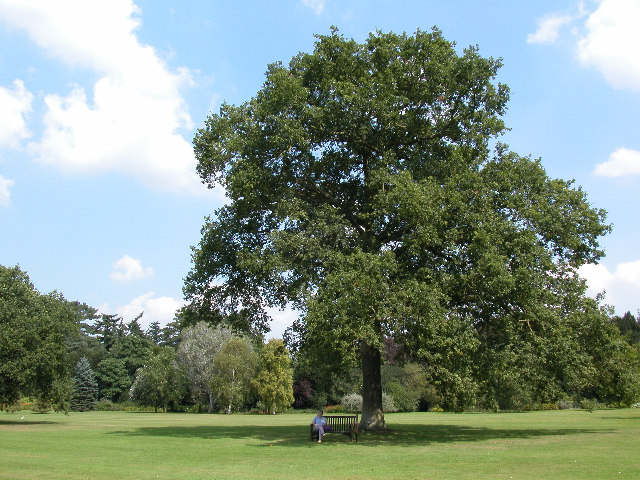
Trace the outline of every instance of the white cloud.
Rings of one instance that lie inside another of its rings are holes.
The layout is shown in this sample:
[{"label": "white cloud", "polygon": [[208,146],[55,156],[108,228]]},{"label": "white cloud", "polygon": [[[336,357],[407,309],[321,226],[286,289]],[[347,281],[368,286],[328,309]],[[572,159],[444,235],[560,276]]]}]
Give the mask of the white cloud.
[{"label": "white cloud", "polygon": [[609,177],[625,177],[637,175],[640,175],[640,151],[624,148],[619,148],[611,154],[606,162],[596,165],[594,172],[595,175]]},{"label": "white cloud", "polygon": [[111,279],[118,282],[129,282],[146,278],[153,276],[153,270],[151,267],[143,268],[141,260],[133,258],[128,255],[125,255],[113,264],[113,270],[110,276]]},{"label": "white cloud", "polygon": [[0,206],[5,207],[9,206],[10,202],[10,188],[14,185],[14,181],[10,179],[7,179],[0,175]]},{"label": "white cloud", "polygon": [[116,314],[122,317],[126,323],[137,317],[141,312],[145,312],[139,322],[143,329],[148,328],[150,324],[157,321],[162,327],[173,321],[175,316],[176,311],[182,307],[183,303],[171,297],[162,296],[157,298],[153,291],[134,298],[129,304],[112,309],[108,303],[99,308],[100,312],[108,314]]},{"label": "white cloud", "polygon": [[562,15],[552,14],[541,19],[538,23],[538,28],[536,32],[527,36],[527,43],[533,44],[544,43],[554,43],[558,38],[561,27],[569,23],[573,20],[573,17],[568,15]]},{"label": "white cloud", "polygon": [[267,313],[271,316],[272,320],[270,324],[270,331],[266,335],[266,339],[275,338],[282,338],[285,331],[299,316],[299,312],[293,310],[289,308],[282,310],[275,308],[268,308]]},{"label": "white cloud", "polygon": [[67,95],[49,94],[44,98],[48,110],[44,119],[45,131],[41,140],[30,145],[31,151],[40,162],[53,165],[65,171],[91,173],[115,171],[135,176],[145,183],[158,189],[187,192],[205,192],[195,172],[195,160],[190,142],[181,137],[180,129],[192,129],[192,122],[181,91],[192,84],[191,74],[187,69],[171,70],[152,47],[139,42],[134,30],[140,25],[138,7],[130,0],[59,0],[53,3],[34,0],[0,0],[0,16],[14,28],[24,29],[32,40],[49,54],[65,63],[94,71],[101,77],[94,85],[89,98],[84,88],[78,85]]},{"label": "white cloud", "polygon": [[640,299],[639,295],[640,289],[640,260],[618,264],[613,272],[603,265],[584,265],[579,270],[579,275],[587,281],[588,288],[587,293],[593,296],[606,290],[604,302],[614,306],[617,314],[623,314],[627,311],[636,312],[640,307]]},{"label": "white cloud", "polygon": [[0,147],[5,146],[16,147],[20,141],[29,137],[31,133],[27,127],[25,119],[25,115],[31,111],[33,96],[25,87],[24,83],[20,80],[14,80],[12,89],[0,87]]},{"label": "white cloud", "polygon": [[599,4],[597,9],[588,18],[585,25],[587,33],[578,43],[578,51],[580,60],[586,65],[591,65],[596,67],[610,84],[617,88],[636,90],[640,90],[640,57],[638,50],[640,42],[640,2],[636,0],[602,0]]},{"label": "white cloud", "polygon": [[316,15],[319,15],[323,13],[325,4],[325,0],[302,0],[302,3],[306,6],[310,8],[314,11]]}]

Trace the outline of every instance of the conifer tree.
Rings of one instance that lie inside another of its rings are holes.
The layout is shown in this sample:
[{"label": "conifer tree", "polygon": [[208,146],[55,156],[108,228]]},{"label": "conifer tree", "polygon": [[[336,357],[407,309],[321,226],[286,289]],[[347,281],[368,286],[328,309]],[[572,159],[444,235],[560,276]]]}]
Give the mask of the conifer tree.
[{"label": "conifer tree", "polygon": [[150,324],[149,328],[145,331],[145,335],[156,345],[160,344],[162,336],[162,332],[159,321],[155,321]]},{"label": "conifer tree", "polygon": [[93,410],[97,399],[98,391],[98,385],[93,371],[86,357],[82,357],[78,362],[75,369],[73,395],[71,406],[72,410],[80,411]]}]

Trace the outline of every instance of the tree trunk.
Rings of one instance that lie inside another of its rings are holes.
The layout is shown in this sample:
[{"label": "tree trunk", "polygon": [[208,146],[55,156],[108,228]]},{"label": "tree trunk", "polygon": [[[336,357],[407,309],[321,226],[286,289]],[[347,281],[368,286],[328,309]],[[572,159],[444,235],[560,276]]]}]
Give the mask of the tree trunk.
[{"label": "tree trunk", "polygon": [[362,430],[375,431],[387,430],[382,407],[381,361],[381,354],[378,349],[367,344],[363,344],[361,350],[363,382],[362,391],[363,404],[362,409],[362,415],[359,427]]},{"label": "tree trunk", "polygon": [[209,404],[207,412],[209,414],[213,413],[214,409],[214,399],[213,395],[211,391],[207,390],[207,392],[209,400]]}]

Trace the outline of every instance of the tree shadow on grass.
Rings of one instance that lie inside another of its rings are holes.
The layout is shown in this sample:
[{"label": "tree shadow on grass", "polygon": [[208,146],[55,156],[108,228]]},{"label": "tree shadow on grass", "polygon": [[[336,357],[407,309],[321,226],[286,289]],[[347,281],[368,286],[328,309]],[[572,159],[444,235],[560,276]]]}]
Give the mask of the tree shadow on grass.
[{"label": "tree shadow on grass", "polygon": [[[352,441],[352,445],[369,446],[403,446],[412,447],[421,445],[440,444],[459,442],[481,442],[491,440],[531,439],[536,438],[582,434],[601,433],[609,430],[595,430],[576,428],[550,429],[499,429],[454,425],[400,425],[387,432],[361,432],[358,442]],[[137,436],[154,436],[179,438],[222,439],[253,439],[266,447],[277,446],[289,446],[308,447],[317,442],[310,442],[309,426],[270,426],[192,426],[142,427],[129,431],[109,432],[114,435]],[[335,433],[325,437],[324,445],[351,443],[347,436]]]},{"label": "tree shadow on grass", "polygon": [[627,416],[600,416],[599,418],[602,420],[612,420],[633,421],[640,421],[640,416],[636,417],[632,416],[625,417]]},{"label": "tree shadow on grass", "polygon": [[0,419],[0,425],[17,426],[43,425],[51,425],[56,424],[59,422],[51,421],[27,420],[20,420],[18,419],[14,420]]},{"label": "tree shadow on grass", "polygon": [[504,440],[527,439],[584,434],[603,433],[604,430],[598,430],[579,428],[535,429],[509,429],[478,427],[455,425],[402,425],[388,432],[373,434],[366,434],[366,441],[374,445],[391,444],[411,446],[419,444],[440,444],[458,442],[481,442],[493,440]]}]

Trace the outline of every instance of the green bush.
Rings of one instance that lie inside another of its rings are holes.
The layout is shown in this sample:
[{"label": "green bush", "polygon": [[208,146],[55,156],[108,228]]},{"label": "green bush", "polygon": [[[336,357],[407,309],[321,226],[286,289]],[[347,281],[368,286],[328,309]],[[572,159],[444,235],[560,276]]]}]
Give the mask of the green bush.
[{"label": "green bush", "polygon": [[95,410],[100,411],[121,411],[122,409],[121,405],[115,403],[108,399],[102,399],[95,403]]},{"label": "green bush", "polygon": [[124,402],[120,404],[122,411],[135,412],[155,412],[159,409],[157,407],[149,406],[144,406],[128,401],[129,402]]},{"label": "green bush", "polygon": [[559,410],[563,410],[576,408],[576,403],[570,400],[561,400],[557,402],[557,407]]},{"label": "green bush", "polygon": [[392,397],[394,403],[398,411],[412,412],[417,411],[420,399],[420,392],[417,392],[397,382],[393,381],[388,383],[387,384],[386,389],[388,394]]},{"label": "green bush", "polygon": [[392,397],[395,405],[399,411],[417,411],[421,404],[428,403],[427,397],[429,385],[427,381],[427,374],[425,368],[418,364],[409,362],[403,365],[385,365],[382,370],[383,386],[383,390]]},{"label": "green bush", "polygon": [[43,414],[48,412],[51,411],[52,407],[51,403],[48,399],[44,398],[38,398],[34,404],[33,403],[32,409],[34,412]]},{"label": "green bush", "polygon": [[585,399],[580,402],[580,408],[581,408],[589,412],[592,412],[597,409],[601,407],[601,406],[597,400],[593,399]]},{"label": "green bush", "polygon": [[22,410],[22,408],[20,400],[19,400],[12,403],[2,404],[0,404],[0,410],[4,410],[8,412],[9,413],[14,413],[18,411]]}]

